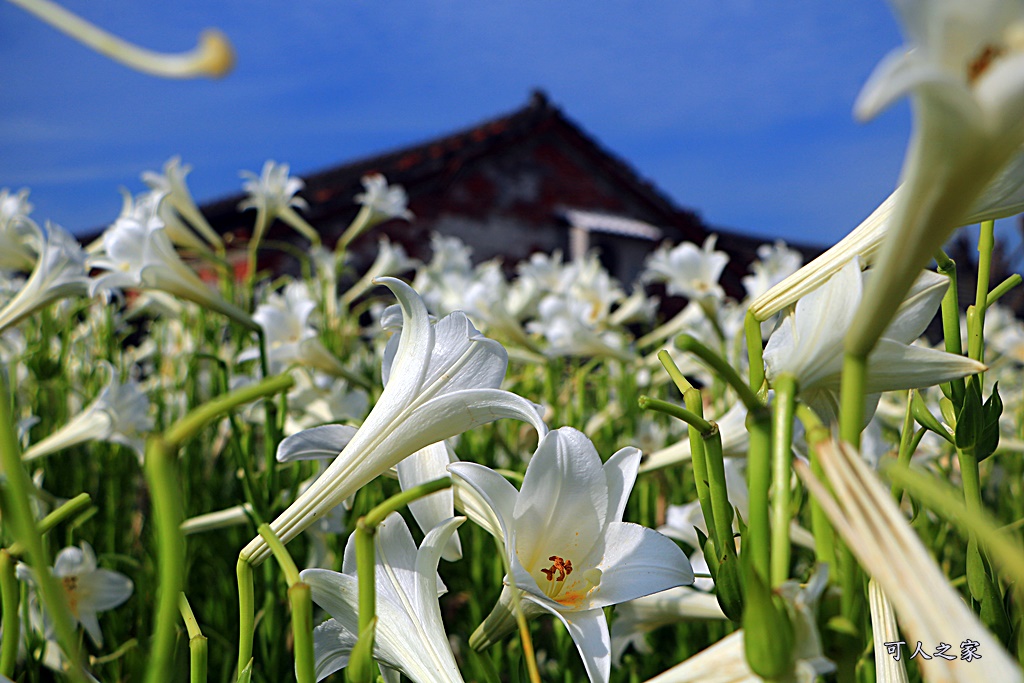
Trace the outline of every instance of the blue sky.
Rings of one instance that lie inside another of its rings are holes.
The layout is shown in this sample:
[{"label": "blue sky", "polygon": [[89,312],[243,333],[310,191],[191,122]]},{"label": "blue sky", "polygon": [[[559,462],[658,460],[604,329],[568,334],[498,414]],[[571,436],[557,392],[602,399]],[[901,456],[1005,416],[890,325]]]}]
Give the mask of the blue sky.
[{"label": "blue sky", "polygon": [[139,175],[176,154],[195,167],[188,180],[199,202],[240,190],[239,169],[258,171],[267,158],[288,162],[299,175],[455,130],[522,106],[532,87],[540,87],[580,125],[683,206],[696,210],[711,224],[767,236],[821,242],[834,241],[851,229],[895,187],[909,129],[909,108],[903,104],[864,126],[852,120],[852,102],[876,62],[901,41],[897,24],[882,0],[716,0],[623,0],[619,2],[447,0],[303,0],[296,2],[182,0],[175,3],[71,0],[64,5],[125,38],[155,50],[191,49],[201,28],[215,25],[228,35],[237,49],[237,70],[221,81],[164,81],[130,71],[69,40],[12,5],[0,2],[0,187],[30,187],[37,218],[52,219],[74,231],[102,225],[115,218],[121,202],[118,187],[143,190]]}]

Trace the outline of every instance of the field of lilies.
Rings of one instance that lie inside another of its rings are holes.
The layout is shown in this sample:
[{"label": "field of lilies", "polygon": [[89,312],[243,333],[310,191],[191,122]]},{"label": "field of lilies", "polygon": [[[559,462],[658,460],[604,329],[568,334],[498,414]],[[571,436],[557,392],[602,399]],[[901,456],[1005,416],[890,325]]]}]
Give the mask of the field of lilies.
[{"label": "field of lilies", "polygon": [[[846,238],[808,265],[782,242],[761,246],[737,302],[718,283],[729,257],[708,241],[661,246],[634,283],[616,282],[593,253],[574,261],[539,252],[519,264],[479,263],[458,239],[434,235],[430,262],[417,262],[384,237],[368,270],[354,269],[350,246],[385,220],[412,220],[403,189],[367,175],[355,220],[333,245],[303,219],[302,181],[277,162],[243,175],[248,198],[237,207],[254,221],[241,277],[186,186],[190,167],[175,158],[141,178],[147,190],[131,197],[100,238],[88,246],[33,212],[29,189],[0,191],[0,681],[299,681],[716,682],[1021,681],[1024,646],[1024,386],[1024,324],[999,302],[1022,278],[990,283],[995,220],[1024,211],[1024,3],[1001,0],[967,3],[897,1],[909,44],[882,61],[854,107],[867,120],[905,94],[914,100],[915,126],[899,189]],[[297,277],[259,271],[264,235],[279,220],[308,245]],[[956,266],[939,247],[959,228],[978,231],[978,287],[971,301],[958,300]],[[937,316],[942,339],[922,336]]]}]

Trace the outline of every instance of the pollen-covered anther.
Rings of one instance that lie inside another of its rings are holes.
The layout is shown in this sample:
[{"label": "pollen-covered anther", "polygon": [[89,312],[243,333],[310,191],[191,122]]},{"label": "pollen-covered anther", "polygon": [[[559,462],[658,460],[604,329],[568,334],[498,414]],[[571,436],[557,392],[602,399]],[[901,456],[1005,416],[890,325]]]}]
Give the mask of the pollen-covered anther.
[{"label": "pollen-covered anther", "polygon": [[967,74],[967,79],[969,84],[973,84],[987,71],[990,66],[1007,51],[1001,46],[989,44],[984,46],[975,59],[968,65]]},{"label": "pollen-covered anther", "polygon": [[[555,555],[551,555],[548,559],[553,562],[552,567],[540,570],[546,577],[548,581],[564,581],[565,577],[573,572],[571,560],[567,560]],[[555,575],[556,571],[558,575],[556,579]]]}]

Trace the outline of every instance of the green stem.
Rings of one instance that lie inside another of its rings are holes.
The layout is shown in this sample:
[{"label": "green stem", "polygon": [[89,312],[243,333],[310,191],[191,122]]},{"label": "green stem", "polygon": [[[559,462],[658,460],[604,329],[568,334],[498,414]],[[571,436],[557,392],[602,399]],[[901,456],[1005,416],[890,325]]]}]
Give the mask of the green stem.
[{"label": "green stem", "polygon": [[854,449],[859,450],[860,446],[860,437],[864,422],[864,407],[866,392],[867,359],[848,352],[844,355],[844,363],[841,381],[840,408],[840,439],[850,444]]},{"label": "green stem", "polygon": [[252,658],[255,623],[255,605],[253,567],[247,560],[240,557],[236,565],[236,573],[239,595],[239,636],[237,669],[240,675],[249,665]]},{"label": "green stem", "polygon": [[[362,657],[371,660],[356,663],[357,670],[369,671],[372,666],[373,643],[375,636],[376,579],[375,546],[376,525],[368,524],[365,516],[358,520],[354,533],[358,584],[358,615],[359,631],[358,650]],[[355,650],[350,657],[357,656]]]},{"label": "green stem", "polygon": [[75,683],[85,683],[86,677],[81,662],[77,636],[66,596],[50,570],[50,560],[35,522],[28,494],[32,487],[32,483],[25,471],[21,459],[12,417],[11,395],[7,386],[6,377],[0,373],[0,468],[7,477],[0,482],[4,522],[9,523],[16,539],[26,549],[44,608],[52,621],[58,642],[69,663],[68,674]]},{"label": "green stem", "polygon": [[290,587],[300,582],[299,572],[293,559],[286,549],[284,545],[272,529],[269,524],[263,523],[258,528],[258,532],[264,539],[281,567],[288,585]]},{"label": "green stem", "polygon": [[207,639],[203,634],[183,591],[179,595],[179,610],[184,621],[189,638],[190,662],[190,683],[205,683],[207,679],[208,655],[208,644]]},{"label": "green stem", "polygon": [[371,221],[373,213],[370,207],[363,205],[351,223],[336,243],[335,251],[339,259],[343,259],[343,255],[353,240],[372,225]]},{"label": "green stem", "polygon": [[748,542],[742,552],[750,554],[752,567],[765,582],[770,575],[770,535],[769,512],[769,493],[771,481],[771,423],[770,414],[761,406],[758,410],[747,414],[747,427],[749,435],[747,476],[749,493]]},{"label": "green stem", "polygon": [[[912,456],[924,435],[928,430],[923,427],[915,432],[914,399],[917,391],[912,389],[908,391],[907,404],[903,425],[900,435],[900,441],[897,460],[900,465],[909,466],[910,460]],[[892,495],[898,504],[902,501],[903,487],[894,482],[891,488]]]},{"label": "green stem", "polygon": [[168,447],[176,448],[208,424],[217,419],[223,414],[252,401],[287,390],[295,383],[289,375],[278,375],[238,389],[224,395],[217,397],[195,409],[165,431],[164,440]]},{"label": "green stem", "polygon": [[[67,501],[47,515],[36,525],[40,535],[44,536],[59,524],[77,515],[91,505],[91,496],[86,493],[82,493]],[[24,548],[20,543],[14,542],[8,550],[12,556],[21,557],[24,553]]]},{"label": "green stem", "polygon": [[1015,287],[1021,284],[1023,277],[1019,274],[1015,273],[1008,277],[988,293],[986,300],[986,307],[991,307],[1003,296]]},{"label": "green stem", "polygon": [[765,380],[763,360],[763,343],[761,331],[761,322],[756,319],[748,308],[744,321],[744,328],[748,357],[749,384],[751,389],[756,392],[760,389]]},{"label": "green stem", "polygon": [[367,524],[375,528],[381,524],[389,514],[398,510],[418,499],[450,487],[452,483],[450,477],[443,477],[416,486],[391,497],[369,511],[364,517]]},{"label": "green stem", "polygon": [[796,377],[789,373],[784,373],[774,380],[775,400],[773,408],[772,455],[773,484],[772,491],[772,516],[771,585],[777,588],[788,579],[791,554],[789,531],[790,523],[790,491],[793,424],[797,387]]},{"label": "green stem", "polygon": [[167,680],[168,673],[173,668],[173,654],[179,595],[184,583],[185,541],[180,525],[183,518],[175,448],[159,436],[152,436],[147,440],[144,470],[150,494],[156,538],[159,582],[152,649],[148,661],[145,680],[150,683]]},{"label": "green stem", "polygon": [[981,225],[978,246],[979,255],[975,307],[976,322],[974,326],[969,326],[969,333],[968,354],[970,358],[984,362],[984,325],[991,272],[991,264],[994,245],[994,221],[983,221]]},{"label": "green stem", "polygon": [[[810,497],[810,509],[812,530],[815,540],[815,553],[818,564],[826,564],[830,567],[836,567],[835,542],[835,534],[831,523],[817,499]],[[805,432],[812,472],[819,481],[827,481],[818,456],[819,445],[831,437],[830,431],[808,406],[801,404],[796,407],[796,414],[803,424]]]},{"label": "green stem", "polygon": [[657,357],[680,392],[684,394],[686,390],[693,388],[674,362],[670,353],[666,350],[662,350],[658,352]]},{"label": "green stem", "polygon": [[[941,303],[941,315],[945,348],[946,352],[957,355],[962,355],[963,351],[962,344],[958,295],[957,274],[955,262],[951,259],[941,249],[936,252],[935,258],[938,272],[948,277],[950,281]],[[958,405],[962,403],[965,390],[965,381],[961,378],[949,382],[949,390],[950,396]]]},{"label": "green stem", "polygon": [[715,547],[719,557],[734,558],[736,553],[733,535],[733,509],[728,497],[721,433],[715,424],[714,429],[710,434],[702,434],[711,505],[714,520],[707,520],[709,530],[715,535]]},{"label": "green stem", "polygon": [[[695,422],[692,427],[688,429],[688,435],[691,451],[691,459],[698,499],[707,529],[714,534],[717,529],[715,511],[712,501],[709,477],[707,466],[704,435],[719,431],[715,427],[702,419],[702,397],[698,390],[690,388],[683,392],[684,400],[689,409],[685,411],[704,424],[706,428],[700,429]],[[716,534],[716,552],[722,553],[723,549],[718,543],[718,539]]]},{"label": "green stem", "polygon": [[289,586],[288,595],[292,613],[292,628],[294,641],[295,663],[295,670],[297,683],[316,683],[313,635],[313,611],[310,585],[299,581]]},{"label": "green stem", "polygon": [[[644,410],[652,410],[666,414],[685,422],[701,434],[709,434],[713,429],[712,424],[695,411],[686,409],[672,403],[642,395],[638,399],[638,406]],[[692,388],[686,391],[697,391]]]},{"label": "green stem", "polygon": [[717,376],[726,381],[736,392],[740,399],[751,412],[763,407],[762,403],[751,389],[728,363],[714,352],[692,336],[683,334],[676,339],[676,346],[680,349],[694,354],[713,370]]},{"label": "green stem", "polygon": [[2,618],[3,632],[0,641],[0,674],[9,678],[13,676],[18,652],[20,629],[19,609],[20,601],[20,589],[15,571],[16,563],[11,554],[6,550],[0,549],[0,599],[2,599]]}]

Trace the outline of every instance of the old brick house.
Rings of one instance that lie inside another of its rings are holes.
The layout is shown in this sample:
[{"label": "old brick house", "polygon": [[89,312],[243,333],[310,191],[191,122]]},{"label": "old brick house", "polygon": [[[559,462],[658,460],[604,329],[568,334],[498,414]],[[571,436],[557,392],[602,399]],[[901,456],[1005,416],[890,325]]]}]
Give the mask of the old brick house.
[{"label": "old brick house", "polygon": [[[694,212],[681,208],[574,123],[540,91],[534,91],[525,107],[447,136],[302,176],[307,186],[301,195],[310,203],[305,216],[322,233],[326,245],[332,245],[357,212],[352,198],[362,190],[360,178],[375,171],[406,188],[414,222],[392,221],[363,236],[353,249],[369,257],[381,233],[404,245],[411,256],[428,260],[431,232],[457,236],[471,246],[476,261],[499,257],[512,264],[536,251],[561,250],[569,259],[596,248],[610,273],[629,284],[639,272],[645,257],[666,239],[674,244],[687,240],[700,244],[711,230]],[[740,280],[760,241],[731,234],[717,243],[733,257],[722,282],[731,295],[742,296]],[[218,230],[245,238],[252,224],[252,214],[238,214],[239,195],[203,206],[203,211]],[[278,224],[268,239],[296,240],[291,230]]]}]

